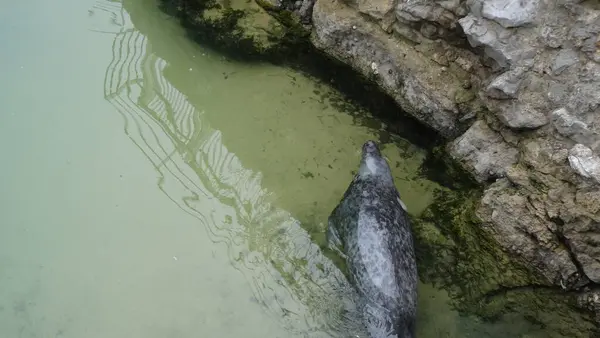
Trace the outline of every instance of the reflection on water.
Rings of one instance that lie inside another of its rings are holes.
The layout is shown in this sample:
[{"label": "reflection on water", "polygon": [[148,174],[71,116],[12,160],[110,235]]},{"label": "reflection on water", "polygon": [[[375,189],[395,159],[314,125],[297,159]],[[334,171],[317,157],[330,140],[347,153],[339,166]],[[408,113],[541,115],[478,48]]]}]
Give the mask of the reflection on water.
[{"label": "reflection on water", "polygon": [[[266,65],[233,63],[187,40],[178,24],[158,11],[154,0],[132,0],[123,4],[109,0],[86,3],[88,13],[75,3],[61,6],[64,16],[86,16],[85,29],[95,35],[89,52],[80,45],[92,35],[63,36],[65,31],[84,31],[81,21],[53,23],[58,31],[47,34],[62,38],[48,45],[38,41],[36,52],[9,59],[15,66],[38,67],[25,77],[12,68],[13,82],[3,79],[3,95],[15,86],[37,89],[38,100],[25,100],[6,94],[6,100],[21,108],[13,120],[3,115],[3,148],[12,150],[0,183],[11,193],[4,196],[1,213],[6,225],[0,228],[0,336],[15,337],[260,337],[345,337],[361,334],[353,309],[353,292],[343,275],[322,250],[325,219],[346,188],[357,165],[361,143],[377,135],[377,130],[354,124],[353,118],[322,98],[322,94],[337,95],[332,89],[290,70]],[[419,337],[513,337],[532,330],[528,325],[495,326],[460,317],[446,305],[445,294],[426,285],[420,286]],[[410,211],[418,214],[429,202],[436,185],[415,175],[424,153],[401,138],[396,138],[382,148],[392,165],[396,182]],[[94,101],[102,83],[93,74],[98,67],[105,70],[102,102]],[[59,78],[68,58],[75,57],[68,82]],[[29,132],[33,141],[11,146],[7,143]],[[117,128],[105,119],[120,115]],[[41,206],[33,205],[31,196],[42,200]],[[23,11],[23,5],[15,4],[15,12]]]},{"label": "reflection on water", "polygon": [[113,5],[122,18],[122,31],[116,35],[113,59],[107,70],[105,96],[123,116],[126,133],[145,155],[160,175],[158,186],[181,209],[197,218],[199,226],[204,226],[213,242],[227,245],[230,262],[243,274],[254,289],[253,299],[263,305],[272,318],[280,320],[289,331],[301,330],[314,336],[339,327],[343,300],[352,294],[343,276],[311,241],[307,233],[290,214],[273,204],[273,194],[261,186],[262,174],[245,168],[238,157],[224,146],[222,131],[212,128],[205,117],[206,112],[196,110],[188,101],[186,97],[168,82],[162,74],[167,62],[148,52],[149,43],[147,38],[131,26],[126,12]]}]

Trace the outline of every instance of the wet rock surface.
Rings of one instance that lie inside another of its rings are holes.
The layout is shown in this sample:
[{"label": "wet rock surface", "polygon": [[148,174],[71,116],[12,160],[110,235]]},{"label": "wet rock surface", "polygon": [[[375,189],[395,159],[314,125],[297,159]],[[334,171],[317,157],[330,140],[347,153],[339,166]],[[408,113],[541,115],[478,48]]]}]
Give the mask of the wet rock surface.
[{"label": "wet rock surface", "polygon": [[400,108],[409,112],[423,122],[447,137],[456,137],[464,129],[460,119],[469,113],[468,104],[477,98],[473,95],[462,103],[464,109],[456,102],[455,97],[460,96],[469,97],[468,89],[463,88],[464,83],[469,80],[469,74],[459,67],[444,67],[440,64],[448,64],[449,48],[443,44],[427,46],[433,48],[435,57],[427,57],[408,42],[402,41],[383,30],[380,25],[383,18],[378,22],[365,20],[360,12],[344,2],[337,1],[318,1],[314,4],[312,21],[314,26],[311,38],[314,45],[343,62],[349,64],[357,71],[380,85],[383,90],[396,100]]},{"label": "wet rock surface", "polygon": [[496,132],[492,130],[482,121],[477,121],[464,134],[453,141],[450,146],[450,155],[463,164],[473,174],[478,182],[484,182],[494,178],[504,177],[508,168],[517,162],[518,157],[518,153],[517,149],[502,141],[501,136]]}]

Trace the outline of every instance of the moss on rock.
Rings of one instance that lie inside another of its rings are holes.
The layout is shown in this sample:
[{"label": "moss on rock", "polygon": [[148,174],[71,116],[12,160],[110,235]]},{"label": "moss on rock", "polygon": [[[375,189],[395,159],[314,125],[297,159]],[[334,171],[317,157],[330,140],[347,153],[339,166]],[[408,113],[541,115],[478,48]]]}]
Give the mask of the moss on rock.
[{"label": "moss on rock", "polygon": [[224,53],[229,57],[242,59],[247,61],[254,60],[280,59],[294,50],[300,48],[299,44],[308,44],[306,37],[309,33],[289,11],[277,11],[274,6],[263,0],[238,0],[234,1],[226,0],[162,0],[161,5],[164,11],[179,18],[190,36],[196,41]]},{"label": "moss on rock", "polygon": [[455,307],[461,312],[478,315],[487,320],[493,320],[511,312],[517,312],[534,322],[556,333],[558,337],[588,337],[595,326],[588,314],[579,312],[574,309],[576,295],[564,292],[559,289],[542,285],[542,280],[535,275],[519,261],[508,256],[483,229],[481,221],[476,215],[483,191],[467,173],[445,153],[442,146],[434,149],[423,166],[429,168],[428,175],[437,174],[434,179],[447,186],[436,192],[433,203],[418,217],[413,218],[417,254],[421,280],[442,287],[448,291]]}]

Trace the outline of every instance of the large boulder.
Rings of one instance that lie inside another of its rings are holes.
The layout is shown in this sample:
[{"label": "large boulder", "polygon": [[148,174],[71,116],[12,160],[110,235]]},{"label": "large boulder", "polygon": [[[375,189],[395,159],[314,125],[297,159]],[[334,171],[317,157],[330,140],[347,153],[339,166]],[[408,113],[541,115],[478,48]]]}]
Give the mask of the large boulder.
[{"label": "large boulder", "polygon": [[[389,24],[383,23],[390,12],[389,2],[371,2],[368,6],[359,1],[347,4],[340,0],[316,1],[313,10],[312,22],[314,27],[311,40],[315,46],[337,59],[352,66],[356,71],[373,80],[388,94],[395,99],[399,107],[448,138],[457,137],[465,128],[466,121],[474,117],[479,106],[477,98],[471,88],[471,75],[468,71],[472,67],[473,57],[470,53],[463,53],[442,42],[422,44],[417,49],[412,42],[396,38],[383,29]],[[361,13],[369,14],[374,20],[366,20]]]}]

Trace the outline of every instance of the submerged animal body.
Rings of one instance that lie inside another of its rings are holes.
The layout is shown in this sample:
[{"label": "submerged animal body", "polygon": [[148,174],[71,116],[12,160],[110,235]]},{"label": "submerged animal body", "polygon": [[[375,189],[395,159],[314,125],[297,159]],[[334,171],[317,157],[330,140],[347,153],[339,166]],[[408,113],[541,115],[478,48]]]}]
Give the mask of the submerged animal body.
[{"label": "submerged animal body", "polygon": [[382,156],[375,142],[369,140],[363,145],[360,168],[341,200],[329,216],[327,235],[329,245],[341,251],[346,259],[351,281],[358,293],[358,308],[364,319],[366,328],[372,338],[411,338],[415,336],[417,297],[417,270],[411,226],[405,207],[395,186],[389,165]]}]

